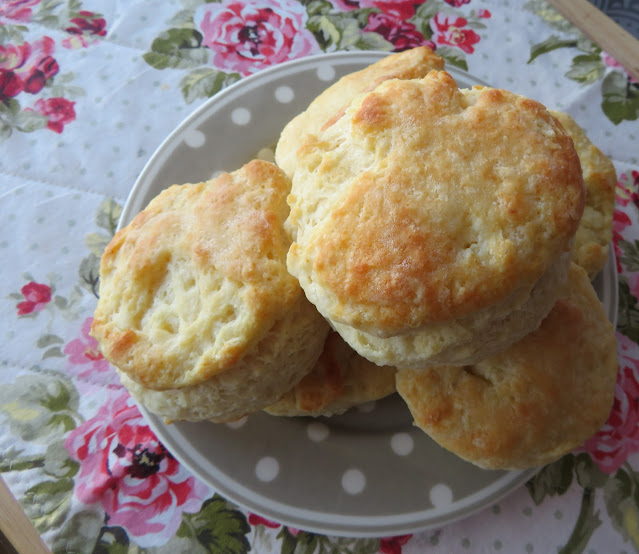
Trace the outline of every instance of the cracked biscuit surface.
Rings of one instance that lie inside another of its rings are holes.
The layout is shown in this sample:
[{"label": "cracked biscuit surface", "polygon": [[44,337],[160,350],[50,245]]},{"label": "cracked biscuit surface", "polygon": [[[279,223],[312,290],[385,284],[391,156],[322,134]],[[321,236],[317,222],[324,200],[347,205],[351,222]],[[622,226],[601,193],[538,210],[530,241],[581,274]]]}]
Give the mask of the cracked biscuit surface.
[{"label": "cracked biscuit surface", "polygon": [[320,353],[329,326],[306,299],[296,279],[287,272],[285,259],[291,238],[282,226],[288,214],[286,199],[291,182],[275,164],[254,160],[239,170],[207,182],[171,186],[155,198],[131,223],[116,234],[101,259],[100,298],[91,329],[106,358],[116,366],[135,396],[153,411],[170,419],[234,419],[276,401],[312,368]]},{"label": "cracked biscuit surface", "polygon": [[[340,119],[325,130],[306,138],[299,150],[289,203],[292,207],[288,222],[295,237],[287,258],[289,271],[298,278],[307,296],[357,352],[379,364],[416,367],[429,363],[469,362],[504,348],[538,326],[560,293],[568,269],[571,245],[584,208],[584,187],[578,158],[569,135],[541,104],[506,91],[482,87],[459,91],[453,78],[445,71],[432,71],[422,79],[388,79],[371,92],[358,96]],[[489,342],[481,337],[496,323],[501,330]]]},{"label": "cracked biscuit surface", "polygon": [[617,370],[617,356],[615,332],[584,270],[573,263],[570,271],[568,296],[558,300],[539,328],[503,352],[473,365],[432,367],[421,370],[399,370],[397,374],[397,390],[407,403],[416,424],[439,444],[465,459],[484,468],[517,469],[538,466],[552,462],[580,445],[604,424],[612,407]]}]

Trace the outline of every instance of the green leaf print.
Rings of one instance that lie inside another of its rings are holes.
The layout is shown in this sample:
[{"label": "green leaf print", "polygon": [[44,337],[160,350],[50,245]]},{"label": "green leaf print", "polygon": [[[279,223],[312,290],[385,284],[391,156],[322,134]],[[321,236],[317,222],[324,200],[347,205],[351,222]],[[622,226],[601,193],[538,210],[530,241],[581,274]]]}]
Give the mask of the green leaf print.
[{"label": "green leaf print", "polygon": [[218,92],[223,88],[241,79],[240,73],[228,73],[210,68],[200,68],[188,73],[181,81],[180,86],[185,101],[189,103],[201,98],[209,98]]},{"label": "green leaf print", "polygon": [[560,554],[579,554],[585,551],[585,549],[594,531],[600,526],[602,522],[599,516],[599,510],[595,511],[595,490],[590,488],[584,488],[582,496],[582,501],[578,518],[572,533],[564,547],[560,550]]},{"label": "green leaf print", "polygon": [[23,440],[39,443],[49,443],[75,427],[77,422],[78,396],[77,392],[70,380],[60,374],[42,372],[38,374],[19,376],[13,383],[5,384],[0,389],[0,413],[11,433],[18,436]]},{"label": "green leaf print", "polygon": [[107,231],[109,237],[113,237],[116,231],[117,225],[122,212],[122,206],[111,198],[104,199],[99,206],[96,213],[96,225],[101,228]]},{"label": "green leaf print", "polygon": [[523,8],[531,12],[543,19],[546,24],[557,31],[566,32],[575,31],[575,27],[545,0],[530,0],[524,4]]},{"label": "green leaf print", "polygon": [[116,526],[112,527],[104,526],[100,530],[96,544],[94,549],[90,551],[93,554],[128,554],[130,541],[126,532],[123,528]]},{"label": "green leaf print", "polygon": [[250,527],[243,513],[235,509],[224,499],[218,495],[215,496],[204,503],[199,513],[195,514],[183,514],[182,523],[177,532],[178,537],[193,537],[205,547],[206,551],[212,554],[242,554],[250,551],[250,545],[245,535],[250,531]]},{"label": "green leaf print", "polygon": [[571,69],[566,73],[566,77],[581,83],[591,83],[600,79],[606,71],[599,52],[594,54],[587,54],[576,56],[572,62]]},{"label": "green leaf print", "polygon": [[604,489],[604,498],[609,516],[614,527],[621,533],[625,540],[629,540],[635,549],[639,550],[639,485],[637,473],[628,468],[628,472],[620,468],[608,481]]},{"label": "green leaf print", "polygon": [[362,27],[366,24],[371,10],[361,10],[356,13],[350,12],[346,13],[329,13],[311,16],[307,23],[307,29],[313,33],[319,45],[324,51],[347,50],[375,50],[390,51],[394,48],[392,44],[376,33],[362,32]]},{"label": "green leaf print", "polygon": [[563,457],[555,462],[544,467],[531,479],[525,484],[533,501],[538,505],[542,503],[546,496],[563,495],[568,489],[572,483],[573,478],[574,456],[570,454]]},{"label": "green leaf print", "polygon": [[539,56],[560,48],[571,47],[576,47],[578,42],[576,38],[562,39],[555,35],[551,35],[548,39],[539,43],[532,45],[531,50],[530,57],[527,63],[531,63]]},{"label": "green leaf print", "polygon": [[457,50],[450,47],[442,46],[437,48],[437,52],[441,57],[445,59],[448,64],[455,66],[467,71],[468,70],[468,66],[464,55]]},{"label": "green leaf print", "polygon": [[611,71],[604,79],[602,83],[602,109],[611,122],[616,125],[625,120],[635,121],[639,116],[639,88],[634,84],[630,83],[629,79],[623,72],[617,71]]},{"label": "green leaf print", "polygon": [[194,68],[206,64],[208,60],[208,50],[201,47],[202,35],[194,29],[174,28],[166,31],[152,42],[151,51],[144,54],[143,58],[148,64],[157,69],[175,68],[179,69]]},{"label": "green leaf print", "polygon": [[59,527],[65,520],[71,507],[71,502],[73,487],[73,479],[60,479],[55,481],[43,481],[33,486],[26,491],[22,503],[25,512],[36,528],[41,533],[45,532],[50,529]]},{"label": "green leaf print", "polygon": [[639,240],[631,242],[622,239],[617,243],[623,252],[620,260],[629,272],[635,272],[639,271]]},{"label": "green leaf print", "polygon": [[628,282],[626,277],[622,275],[619,279],[619,294],[618,317],[617,329],[622,333],[635,342],[639,342],[639,308],[637,305],[637,299],[630,291]]},{"label": "green leaf print", "polygon": [[[70,553],[79,554],[89,554],[95,552],[107,552],[107,550],[100,550],[96,542],[95,536],[99,536],[104,519],[104,515],[95,512],[83,511],[75,514],[65,522],[64,526],[60,530],[56,532],[55,537],[51,546],[52,554],[66,554]],[[128,549],[125,545],[121,554],[126,554]],[[114,549],[110,552],[116,553],[118,549]]]}]

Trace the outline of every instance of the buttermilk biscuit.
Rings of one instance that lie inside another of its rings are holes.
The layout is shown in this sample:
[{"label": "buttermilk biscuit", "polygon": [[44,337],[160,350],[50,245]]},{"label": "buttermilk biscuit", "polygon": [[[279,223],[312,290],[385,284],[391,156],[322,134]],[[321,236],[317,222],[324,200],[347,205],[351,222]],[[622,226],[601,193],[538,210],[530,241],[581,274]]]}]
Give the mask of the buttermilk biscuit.
[{"label": "buttermilk biscuit", "polygon": [[584,270],[573,263],[569,275],[570,294],[557,302],[539,328],[503,352],[476,364],[461,367],[445,366],[427,368],[421,371],[399,370],[397,374],[397,390],[407,403],[417,425],[441,445],[468,461],[485,468],[516,469],[539,466],[553,461],[580,445],[604,424],[612,407],[617,369],[615,332]]},{"label": "buttermilk biscuit", "polygon": [[276,403],[264,410],[272,415],[281,416],[330,416],[343,413],[354,406],[383,398],[395,392],[395,368],[387,366],[378,366],[356,354],[341,338],[337,333],[331,332],[327,337],[323,352],[312,372],[308,374]]},{"label": "buttermilk biscuit", "polygon": [[555,111],[550,112],[558,119],[572,138],[581,164],[586,191],[586,198],[584,211],[581,222],[576,234],[573,261],[585,269],[588,273],[591,279],[604,267],[609,253],[609,247],[612,237],[612,226],[617,178],[615,169],[611,160],[607,157],[591,142],[578,124],[566,113]]},{"label": "buttermilk biscuit", "polygon": [[444,71],[433,71],[421,80],[386,80],[372,92],[359,96],[334,125],[307,139],[297,153],[297,164],[289,203],[292,209],[287,223],[295,236],[287,260],[289,271],[298,278],[308,298],[357,352],[378,364],[417,368],[430,363],[469,363],[504,348],[537,327],[557,299],[569,267],[572,242],[583,210],[584,190],[579,160],[569,135],[541,104],[503,90],[480,87],[460,91],[452,77]]},{"label": "buttermilk biscuit", "polygon": [[330,126],[341,117],[353,99],[360,93],[371,91],[380,83],[391,78],[411,79],[425,76],[431,70],[444,68],[445,60],[426,47],[419,47],[399,53],[390,55],[359,71],[346,75],[329,87],[310,103],[307,109],[286,125],[282,132],[275,151],[275,161],[289,176],[294,174],[296,162],[296,153],[305,136],[313,134]]},{"label": "buttermilk biscuit", "polygon": [[239,170],[207,182],[170,187],[153,200],[129,225],[118,232],[106,249],[100,265],[100,297],[91,329],[105,356],[124,375],[134,394],[152,409],[163,402],[169,407],[159,413],[170,419],[232,419],[271,404],[311,370],[321,352],[328,325],[305,298],[298,282],[286,271],[285,258],[291,239],[282,226],[289,212],[285,199],[291,183],[281,170],[268,162],[253,161]]}]

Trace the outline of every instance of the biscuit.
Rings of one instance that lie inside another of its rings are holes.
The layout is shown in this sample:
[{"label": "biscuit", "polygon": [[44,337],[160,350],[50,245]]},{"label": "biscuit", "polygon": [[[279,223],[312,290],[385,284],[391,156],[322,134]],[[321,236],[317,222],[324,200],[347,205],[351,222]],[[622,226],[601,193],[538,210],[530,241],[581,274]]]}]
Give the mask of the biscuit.
[{"label": "biscuit", "polygon": [[426,47],[418,47],[403,52],[390,55],[359,71],[346,75],[329,87],[310,103],[307,109],[289,122],[283,130],[276,147],[275,156],[276,163],[290,176],[294,173],[296,162],[296,153],[305,136],[315,133],[331,125],[341,117],[352,100],[360,93],[371,91],[380,83],[390,78],[411,79],[425,76],[431,70],[444,68],[445,60]]},{"label": "biscuit", "polygon": [[358,355],[345,343],[337,333],[331,332],[327,337],[323,352],[312,372],[306,375],[293,389],[288,392],[275,404],[265,409],[269,414],[279,416],[331,416],[341,414],[355,406],[383,398],[395,392],[395,368],[387,366],[378,366]]},{"label": "biscuit", "polygon": [[[254,160],[239,170],[207,182],[171,186],[155,198],[128,226],[117,232],[105,251],[100,264],[100,297],[91,330],[106,358],[143,391],[166,391],[169,398],[183,397],[186,388],[193,399],[206,399],[209,407],[187,406],[187,412],[181,411],[179,419],[200,418],[200,409],[207,409],[207,419],[231,419],[271,404],[311,370],[321,352],[328,325],[305,298],[297,280],[287,272],[285,261],[291,238],[282,226],[288,214],[286,199],[291,182],[276,165]],[[202,391],[193,392],[193,387],[203,387]],[[172,414],[160,414],[176,420]]]},{"label": "biscuit", "polygon": [[[559,296],[570,262],[572,242],[582,214],[585,194],[579,161],[570,136],[540,103],[505,91],[482,86],[460,91],[452,77],[444,71],[432,71],[421,80],[386,80],[373,91],[359,96],[336,123],[319,133],[308,137],[297,152],[297,163],[289,201],[291,212],[287,222],[295,237],[287,258],[288,270],[298,278],[308,298],[357,352],[370,359],[371,352],[381,353],[374,363],[418,367],[431,363],[467,363],[502,349],[537,327]],[[405,351],[410,352],[410,360],[402,358]],[[349,327],[356,338],[344,332]],[[490,334],[496,324],[500,332]]]},{"label": "biscuit", "polygon": [[617,179],[616,172],[612,161],[599,150],[589,139],[583,130],[570,115],[557,111],[549,112],[556,117],[571,136],[580,160],[586,191],[585,207],[581,222],[576,234],[573,256],[573,261],[585,269],[592,280],[602,270],[608,258],[610,243],[612,239],[612,227]]},{"label": "biscuit", "polygon": [[612,407],[617,369],[617,359],[615,333],[585,271],[573,263],[569,275],[570,294],[559,300],[539,328],[503,352],[473,365],[432,367],[421,370],[399,370],[397,374],[397,390],[407,403],[416,425],[442,446],[468,461],[485,468],[500,469],[521,469],[550,463],[580,445],[604,424]]}]

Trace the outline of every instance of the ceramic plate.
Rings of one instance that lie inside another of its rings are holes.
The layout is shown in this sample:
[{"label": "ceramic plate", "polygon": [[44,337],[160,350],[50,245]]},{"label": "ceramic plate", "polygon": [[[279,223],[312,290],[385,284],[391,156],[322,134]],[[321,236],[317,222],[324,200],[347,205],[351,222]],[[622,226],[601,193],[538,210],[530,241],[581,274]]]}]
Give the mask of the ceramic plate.
[{"label": "ceramic plate", "polygon": [[[168,425],[142,408],[152,428],[173,455],[226,498],[264,516],[303,530],[343,536],[390,536],[442,525],[465,516],[495,502],[523,484],[534,472],[483,471],[444,450],[411,424],[411,417],[403,401],[396,394],[380,402],[368,404],[336,418],[277,418],[259,412],[232,424],[180,423]],[[174,183],[199,182],[224,171],[233,171],[256,156],[268,158],[283,126],[325,88],[342,75],[359,69],[381,58],[385,54],[357,52],[318,56],[283,64],[243,80],[216,95],[185,120],[160,146],[141,174],[124,208],[120,225],[127,224],[157,193]],[[597,280],[597,288],[611,318],[615,320],[616,294],[615,264],[612,259]],[[463,71],[448,68],[462,88],[481,83]]]}]

